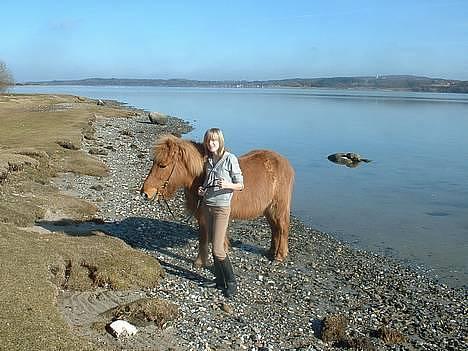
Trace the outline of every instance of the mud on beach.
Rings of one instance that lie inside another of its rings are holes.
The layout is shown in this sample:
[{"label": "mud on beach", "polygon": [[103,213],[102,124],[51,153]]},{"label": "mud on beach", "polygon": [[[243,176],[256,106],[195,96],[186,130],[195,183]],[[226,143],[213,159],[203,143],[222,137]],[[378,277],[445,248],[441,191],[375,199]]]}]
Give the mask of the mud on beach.
[{"label": "mud on beach", "polygon": [[[176,216],[176,221],[166,208],[140,198],[138,191],[151,165],[151,147],[158,136],[169,132],[181,134],[189,130],[190,126],[180,119],[170,118],[165,125],[151,124],[143,112],[117,117],[111,113],[100,115],[98,110],[90,121],[91,133],[77,141],[78,149],[66,153],[83,152],[107,166],[106,174],[85,175],[81,172],[68,171],[56,174],[51,186],[97,208],[89,217],[69,216],[39,216],[29,236],[42,235],[52,242],[56,238],[87,239],[89,246],[104,236],[117,239],[130,250],[156,258],[165,275],[151,286],[132,285],[120,287],[94,283],[79,289],[59,284],[49,302],[57,312],[57,320],[72,332],[63,335],[74,338],[91,349],[208,350],[314,350],[352,349],[379,350],[458,350],[467,348],[466,293],[435,282],[396,261],[371,253],[354,249],[330,236],[307,227],[293,216],[290,234],[290,256],[283,264],[273,264],[264,256],[270,241],[269,227],[263,219],[252,221],[233,221],[230,226],[231,247],[230,255],[239,283],[239,292],[233,299],[226,300],[219,291],[202,288],[200,283],[213,277],[209,269],[194,269],[191,263],[197,252],[197,225],[184,211],[182,193],[168,203]],[[106,331],[105,324],[111,317],[109,310],[143,299],[153,299],[176,306],[176,313],[163,319],[140,324],[138,333],[130,338],[116,339]],[[38,314],[31,313],[22,317],[33,320]],[[10,316],[0,314],[2,322]],[[47,284],[57,283],[49,277]]]}]

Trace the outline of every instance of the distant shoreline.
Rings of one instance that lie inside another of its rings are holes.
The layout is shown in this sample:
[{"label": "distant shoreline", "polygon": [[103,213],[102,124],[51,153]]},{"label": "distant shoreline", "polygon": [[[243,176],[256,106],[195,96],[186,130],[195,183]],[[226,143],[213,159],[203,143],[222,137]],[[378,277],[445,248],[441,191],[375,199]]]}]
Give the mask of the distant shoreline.
[{"label": "distant shoreline", "polygon": [[165,87],[192,87],[215,88],[318,88],[336,89],[357,90],[383,90],[440,93],[468,93],[468,81],[454,80],[404,75],[390,75],[388,76],[344,77],[322,78],[298,78],[275,80],[256,80],[252,81],[242,80],[225,80],[221,81],[209,80],[205,81],[201,80],[175,79],[135,79],[103,78],[91,78],[76,80],[66,80],[36,81],[15,84],[21,86],[28,85],[38,85],[42,86],[55,85],[103,86],[142,86]]}]

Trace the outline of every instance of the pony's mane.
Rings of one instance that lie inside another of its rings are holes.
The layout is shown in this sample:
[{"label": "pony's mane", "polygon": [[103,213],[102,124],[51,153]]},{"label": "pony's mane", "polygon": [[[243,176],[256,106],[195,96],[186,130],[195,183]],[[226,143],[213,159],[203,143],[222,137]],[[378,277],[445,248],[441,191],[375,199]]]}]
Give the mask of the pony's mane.
[{"label": "pony's mane", "polygon": [[170,134],[162,136],[158,139],[153,148],[154,160],[166,165],[179,156],[181,161],[184,163],[189,173],[193,176],[200,176],[204,170],[204,164],[203,145],[195,142],[182,139]]}]

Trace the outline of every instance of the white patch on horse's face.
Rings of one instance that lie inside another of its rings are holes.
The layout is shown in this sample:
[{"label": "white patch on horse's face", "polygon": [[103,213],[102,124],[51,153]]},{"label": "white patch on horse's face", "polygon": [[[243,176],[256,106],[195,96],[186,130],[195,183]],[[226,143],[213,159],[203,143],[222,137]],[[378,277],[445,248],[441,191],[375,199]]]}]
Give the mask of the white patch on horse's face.
[{"label": "white patch on horse's face", "polygon": [[219,148],[219,140],[217,139],[210,139],[207,146],[208,150],[212,153],[217,153],[217,152]]}]

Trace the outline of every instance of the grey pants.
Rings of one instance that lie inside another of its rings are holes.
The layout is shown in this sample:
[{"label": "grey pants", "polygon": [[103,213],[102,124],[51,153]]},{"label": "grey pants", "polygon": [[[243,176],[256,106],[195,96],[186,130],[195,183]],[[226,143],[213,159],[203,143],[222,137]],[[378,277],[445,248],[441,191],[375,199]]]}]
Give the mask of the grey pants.
[{"label": "grey pants", "polygon": [[209,206],[203,205],[203,214],[205,217],[207,225],[208,238],[212,243],[212,250],[213,256],[222,261],[226,258],[226,253],[224,248],[224,244],[227,230],[229,222],[230,212],[230,207],[225,207]]}]

